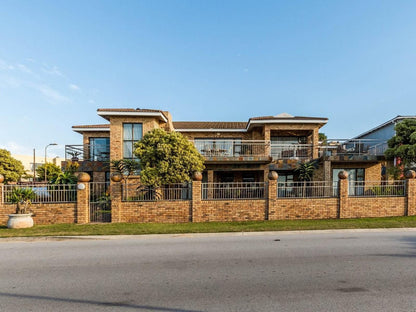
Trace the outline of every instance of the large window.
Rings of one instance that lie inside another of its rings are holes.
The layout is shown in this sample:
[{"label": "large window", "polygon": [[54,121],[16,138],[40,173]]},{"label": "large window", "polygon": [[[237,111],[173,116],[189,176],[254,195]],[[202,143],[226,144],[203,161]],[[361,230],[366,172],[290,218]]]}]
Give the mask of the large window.
[{"label": "large window", "polygon": [[90,160],[93,161],[105,161],[109,159],[110,143],[110,139],[108,138],[90,138]]},{"label": "large window", "polygon": [[333,182],[338,182],[339,180],[338,176],[339,172],[344,171],[344,170],[348,172],[349,190],[349,194],[352,195],[362,195],[364,191],[365,172],[364,168],[349,168],[347,169],[334,169],[332,170],[333,176]]},{"label": "large window", "polygon": [[129,159],[138,158],[133,155],[134,148],[134,143],[142,139],[142,124],[140,123],[126,123],[124,124],[123,125],[123,158]]}]

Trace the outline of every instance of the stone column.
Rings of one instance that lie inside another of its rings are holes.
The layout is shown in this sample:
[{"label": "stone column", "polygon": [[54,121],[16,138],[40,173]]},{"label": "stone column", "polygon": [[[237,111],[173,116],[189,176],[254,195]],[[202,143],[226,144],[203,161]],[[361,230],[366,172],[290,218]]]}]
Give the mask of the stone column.
[{"label": "stone column", "polygon": [[193,222],[200,222],[201,219],[199,213],[200,204],[201,206],[202,195],[201,190],[202,192],[202,174],[198,173],[195,173],[193,177],[192,188],[191,212],[190,221]]},{"label": "stone column", "polygon": [[407,216],[415,216],[416,214],[416,172],[412,170],[410,170],[406,172],[407,186],[406,188],[407,192]]},{"label": "stone column", "polygon": [[268,186],[267,203],[265,215],[265,220],[272,220],[279,219],[279,217],[277,214],[277,182],[278,176],[277,172],[273,171],[270,171],[268,177]]},{"label": "stone column", "polygon": [[320,129],[316,128],[313,130],[312,139],[312,145],[313,143],[312,150],[312,158],[315,159],[319,157],[319,130]]},{"label": "stone column", "polygon": [[348,198],[349,200],[348,193],[349,185],[348,176],[348,172],[344,171],[340,171],[338,175],[339,179],[339,186],[338,184],[339,190],[339,208],[337,217],[340,218],[344,218],[348,217],[347,208],[348,210]]},{"label": "stone column", "polygon": [[76,222],[80,224],[84,224],[89,223],[89,201],[90,187],[90,183],[88,182],[78,182],[77,187],[77,215]]},{"label": "stone column", "polygon": [[112,223],[116,223],[121,222],[122,199],[122,188],[123,184],[118,182],[115,182],[111,181],[110,184],[111,207],[111,221]]}]

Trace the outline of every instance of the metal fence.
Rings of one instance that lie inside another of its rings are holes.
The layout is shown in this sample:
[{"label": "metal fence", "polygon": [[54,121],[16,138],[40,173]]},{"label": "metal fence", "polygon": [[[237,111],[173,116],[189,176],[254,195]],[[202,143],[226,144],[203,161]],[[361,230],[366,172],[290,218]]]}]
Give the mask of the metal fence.
[{"label": "metal fence", "polygon": [[393,180],[391,181],[349,181],[349,196],[362,197],[381,197],[385,196],[396,197],[406,196],[406,180]]},{"label": "metal fence", "polygon": [[231,182],[227,183],[202,183],[202,198],[203,200],[240,199],[261,199],[265,198],[265,191],[266,183],[262,182]]},{"label": "metal fence", "polygon": [[192,200],[192,183],[180,183],[178,184],[174,184],[164,185],[160,187],[154,187],[142,185],[134,185],[132,184],[122,185],[122,201],[160,201],[167,200],[171,201],[182,200]]},{"label": "metal fence", "polygon": [[277,189],[278,187],[277,196],[283,198],[319,198],[338,197],[338,182],[322,181],[300,181],[298,182],[278,182]]},{"label": "metal fence", "polygon": [[111,199],[109,190],[110,182],[90,182],[90,193],[89,212],[89,216],[90,222],[111,222]]},{"label": "metal fence", "polygon": [[17,188],[32,189],[36,195],[32,203],[71,203],[77,201],[77,184],[26,184],[24,185],[4,185],[2,194],[3,194],[2,202],[7,203],[11,203],[11,201],[13,190]]}]

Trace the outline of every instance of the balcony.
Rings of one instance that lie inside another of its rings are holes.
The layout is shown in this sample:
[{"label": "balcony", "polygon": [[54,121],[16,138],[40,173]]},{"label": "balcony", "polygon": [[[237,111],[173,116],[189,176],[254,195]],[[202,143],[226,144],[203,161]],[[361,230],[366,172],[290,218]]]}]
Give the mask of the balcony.
[{"label": "balcony", "polygon": [[75,161],[93,161],[102,162],[109,161],[110,157],[110,148],[109,144],[86,144],[82,145],[65,145],[65,159]]},{"label": "balcony", "polygon": [[325,158],[329,160],[341,160],[370,161],[375,161],[381,159],[384,155],[384,153],[387,148],[387,142],[379,140],[367,139],[328,139],[327,141],[319,146],[319,156]]},{"label": "balcony", "polygon": [[240,162],[261,163],[266,163],[270,161],[269,150],[270,142],[262,140],[251,140],[221,139],[217,140],[209,139],[195,139],[194,144],[196,148],[202,156],[204,156],[207,162],[215,163],[230,162],[236,161]]}]

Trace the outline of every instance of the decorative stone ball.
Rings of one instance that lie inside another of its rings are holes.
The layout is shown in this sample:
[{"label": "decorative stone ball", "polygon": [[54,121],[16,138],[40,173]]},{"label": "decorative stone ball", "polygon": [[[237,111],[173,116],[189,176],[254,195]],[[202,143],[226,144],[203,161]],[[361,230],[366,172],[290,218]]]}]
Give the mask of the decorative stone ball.
[{"label": "decorative stone ball", "polygon": [[203,177],[201,172],[194,172],[193,175],[193,180],[196,181],[202,181],[202,179]]},{"label": "decorative stone ball", "polygon": [[89,174],[85,172],[81,172],[80,174],[79,172],[78,178],[78,182],[89,182],[90,180],[91,179]]},{"label": "decorative stone ball", "polygon": [[1,173],[0,175],[0,183],[3,183],[4,181],[4,177]]},{"label": "decorative stone ball", "polygon": [[339,171],[338,178],[341,179],[347,179],[348,177],[348,172],[344,170],[340,172]]},{"label": "decorative stone ball", "polygon": [[122,175],[118,173],[113,173],[111,176],[111,180],[114,182],[118,182],[122,181]]},{"label": "decorative stone ball", "polygon": [[268,175],[268,179],[271,180],[276,180],[278,179],[278,175],[276,171],[270,171]]},{"label": "decorative stone ball", "polygon": [[406,170],[405,177],[408,179],[415,179],[416,177],[416,172],[413,170],[408,170],[407,172]]}]

